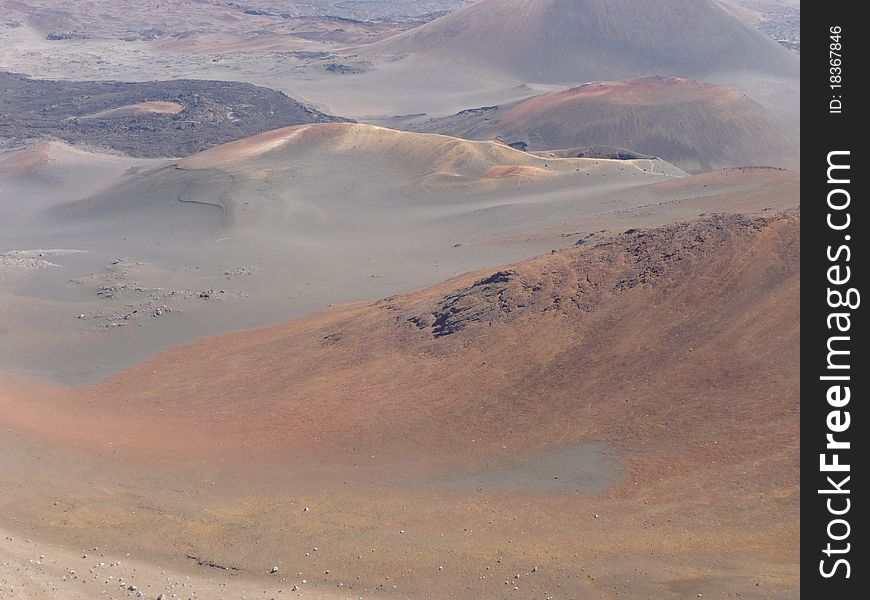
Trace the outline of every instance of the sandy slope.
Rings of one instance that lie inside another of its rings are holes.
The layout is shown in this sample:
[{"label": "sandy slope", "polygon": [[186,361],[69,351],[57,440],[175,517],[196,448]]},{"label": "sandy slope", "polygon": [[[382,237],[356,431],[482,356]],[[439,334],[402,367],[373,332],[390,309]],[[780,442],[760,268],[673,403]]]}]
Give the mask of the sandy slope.
[{"label": "sandy slope", "polygon": [[142,174],[103,194],[62,206],[46,214],[46,220],[88,229],[94,221],[149,222],[152,227],[175,214],[184,218],[171,226],[202,232],[219,219],[221,234],[292,240],[294,234],[307,236],[313,244],[325,238],[312,235],[315,229],[326,228],[332,236],[338,233],[353,234],[353,224],[342,222],[350,215],[369,218],[363,229],[388,232],[392,210],[417,211],[432,219],[440,209],[467,212],[512,202],[545,202],[549,195],[571,192],[578,195],[603,189],[627,188],[685,176],[683,171],[661,160],[564,159],[535,156],[492,141],[470,141],[449,136],[403,132],[376,126],[346,123],[331,123],[288,127],[225,144]]},{"label": "sandy slope", "polygon": [[603,160],[552,160],[531,155],[492,141],[474,142],[449,136],[411,133],[369,125],[345,123],[335,123],[284,128],[216,148],[185,159],[178,164],[179,170],[219,170],[241,177],[255,177],[265,181],[286,172],[299,181],[290,184],[301,189],[316,187],[320,193],[337,184],[346,187],[349,173],[337,174],[329,178],[313,178],[312,174],[341,169],[356,173],[352,186],[364,189],[374,185],[383,193],[393,195],[400,192],[407,200],[419,202],[433,196],[447,197],[514,190],[529,186],[555,186],[578,185],[589,181],[590,176],[615,178],[625,180],[651,173],[665,178],[683,176],[683,172],[664,161],[638,160],[623,161]]},{"label": "sandy slope", "polygon": [[744,22],[750,25],[756,25],[761,22],[764,18],[763,14],[757,11],[738,4],[729,0],[717,0],[718,3],[726,10],[734,16]]},{"label": "sandy slope", "polygon": [[734,17],[713,0],[658,0],[652,3],[641,0],[482,0],[430,23],[359,49],[359,53],[377,65],[387,56],[399,62],[386,68],[392,71],[404,69],[409,85],[422,86],[423,75],[456,93],[464,88],[464,77],[478,77],[478,90],[499,75],[515,81],[566,85],[654,75],[679,76],[726,84],[742,91],[798,128],[799,59],[768,37]]},{"label": "sandy slope", "polygon": [[0,354],[3,364],[67,382],[92,382],[173,345],[205,335],[279,322],[326,308],[331,304],[382,297],[436,282],[472,270],[524,258],[566,246],[588,232],[662,223],[720,210],[753,212],[797,204],[797,176],[771,169],[728,171],[659,191],[658,185],[679,180],[673,168],[659,161],[574,160],[532,156],[492,142],[471,142],[443,136],[412,134],[368,126],[322,125],[272,132],[180,161],[131,173],[118,185],[78,201],[72,190],[78,178],[60,179],[47,188],[26,179],[15,183],[18,202],[3,203],[3,263],[18,270],[0,280]]},{"label": "sandy slope", "polygon": [[447,62],[456,59],[502,72],[519,80],[546,83],[568,83],[629,77],[658,73],[700,78],[719,72],[752,69],[778,76],[797,76],[798,61],[772,40],[733,17],[712,0],[659,0],[653,3],[636,0],[482,0],[442,18],[367,47],[367,54],[382,52],[398,56],[414,55],[425,61]]},{"label": "sandy slope", "polygon": [[176,114],[183,110],[183,106],[175,102],[159,101],[146,101],[110,109],[89,115],[82,118],[117,118],[129,116],[155,113],[160,114]]},{"label": "sandy slope", "polygon": [[[104,153],[70,145],[60,141],[49,141],[15,149],[0,153],[0,251],[23,249],[15,245],[13,240],[28,231],[36,214],[49,207],[81,199],[103,191],[143,170],[158,165],[161,161],[149,159],[135,159],[121,155]],[[54,247],[50,244],[44,247]]]},{"label": "sandy slope", "polygon": [[799,139],[768,111],[744,95],[730,88],[673,77],[651,77],[634,80],[587,84],[563,91],[553,92],[510,104],[463,111],[453,116],[423,121],[410,127],[415,130],[440,133],[473,139],[502,139],[508,143],[523,141],[534,151],[600,145],[627,148],[643,154],[657,156],[690,171],[705,171],[717,168],[752,165],[763,165],[799,168]]},{"label": "sandy slope", "polygon": [[[661,229],[590,238],[584,245],[504,268],[472,274],[411,294],[349,306],[271,328],[235,333],[173,349],[100,384],[77,390],[5,381],[0,393],[3,526],[34,532],[72,548],[126,549],[137,558],[183,566],[189,553],[267,581],[271,564],[305,579],[315,588],[355,597],[374,591],[410,597],[708,597],[792,598],[798,591],[796,544],[798,536],[798,362],[799,216],[788,214],[764,218],[714,217]],[[586,486],[611,473],[621,473],[599,493]],[[548,465],[540,474],[530,464]]]},{"label": "sandy slope", "polygon": [[7,181],[13,178],[34,177],[57,180],[65,177],[69,180],[85,171],[100,169],[110,171],[113,167],[126,166],[133,162],[145,163],[147,161],[133,161],[127,157],[84,150],[61,141],[50,141],[0,154],[0,175]]}]

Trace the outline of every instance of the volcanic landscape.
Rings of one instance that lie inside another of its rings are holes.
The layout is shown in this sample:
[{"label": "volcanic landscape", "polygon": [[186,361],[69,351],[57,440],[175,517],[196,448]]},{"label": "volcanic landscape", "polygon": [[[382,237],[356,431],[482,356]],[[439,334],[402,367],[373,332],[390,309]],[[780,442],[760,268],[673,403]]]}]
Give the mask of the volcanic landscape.
[{"label": "volcanic landscape", "polygon": [[794,1],[638,0],[197,0],[0,0],[0,582],[0,599],[547,599],[798,598],[800,259],[799,39],[788,33],[800,6]]}]

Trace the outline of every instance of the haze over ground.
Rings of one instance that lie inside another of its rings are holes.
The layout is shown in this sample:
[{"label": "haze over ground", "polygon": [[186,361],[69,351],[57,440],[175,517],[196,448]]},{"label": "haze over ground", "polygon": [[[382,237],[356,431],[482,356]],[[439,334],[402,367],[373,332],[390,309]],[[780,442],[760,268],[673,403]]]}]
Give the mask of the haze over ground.
[{"label": "haze over ground", "polygon": [[797,593],[799,274],[799,40],[770,38],[789,26],[793,5],[747,0],[728,6],[712,0],[507,0],[159,2],[0,0],[0,561],[0,598],[167,597],[450,598],[793,598]]},{"label": "haze over ground", "polygon": [[[105,21],[80,13],[76,3],[41,5],[39,0],[21,4],[5,0],[8,12],[19,26],[0,29],[4,42],[0,62],[8,68],[41,77],[84,79],[118,79],[135,81],[188,77],[250,81],[313,102],[327,112],[355,118],[426,112],[434,116],[451,114],[465,108],[512,101],[543,91],[596,79],[607,80],[650,75],[676,75],[725,84],[744,92],[797,127],[799,110],[798,57],[750,26],[737,20],[711,0],[670,0],[655,11],[639,10],[636,1],[609,3],[603,0],[578,4],[572,0],[527,1],[514,6],[515,0],[486,0],[378,43],[360,46],[369,36],[348,35],[371,27],[354,23],[299,24],[275,9],[264,10],[200,3],[192,7],[174,2],[163,3],[161,11],[139,2],[125,20],[117,3],[99,3]],[[45,40],[52,33],[72,33],[71,39]],[[129,22],[129,36],[118,30],[118,23]],[[392,28],[406,29],[401,22]]]}]

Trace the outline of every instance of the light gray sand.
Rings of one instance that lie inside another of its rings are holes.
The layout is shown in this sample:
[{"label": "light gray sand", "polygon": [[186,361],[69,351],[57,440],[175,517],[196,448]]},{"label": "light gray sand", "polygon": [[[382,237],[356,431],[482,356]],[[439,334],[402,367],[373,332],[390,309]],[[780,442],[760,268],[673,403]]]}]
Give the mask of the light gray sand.
[{"label": "light gray sand", "polygon": [[[95,381],[171,345],[219,332],[280,322],[339,303],[380,298],[437,282],[471,270],[521,259],[574,243],[562,233],[576,231],[584,219],[648,204],[648,198],[625,196],[625,191],[680,176],[680,171],[654,161],[575,161],[560,175],[545,175],[543,180],[467,178],[426,175],[441,158],[473,156],[477,145],[441,147],[440,135],[421,138],[436,142],[425,159],[403,154],[404,135],[375,129],[375,139],[368,140],[366,131],[356,143],[372,146],[361,157],[338,141],[291,147],[288,155],[252,157],[226,169],[179,169],[171,165],[131,173],[120,184],[97,194],[68,193],[71,176],[29,185],[34,176],[4,179],[0,191],[1,253],[57,248],[77,251],[52,254],[50,268],[0,272],[0,362],[6,366],[72,384]],[[566,160],[546,160],[505,149],[509,158],[551,170]],[[619,214],[612,221],[616,227],[624,220]]]}]

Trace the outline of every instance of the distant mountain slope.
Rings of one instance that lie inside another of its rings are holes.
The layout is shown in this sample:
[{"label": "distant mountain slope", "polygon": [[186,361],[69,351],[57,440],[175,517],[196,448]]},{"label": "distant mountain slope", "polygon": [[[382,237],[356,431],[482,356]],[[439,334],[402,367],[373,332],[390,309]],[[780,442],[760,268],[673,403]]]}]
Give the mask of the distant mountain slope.
[{"label": "distant mountain slope", "polygon": [[320,112],[277,91],[244,83],[200,80],[180,80],[131,83],[112,81],[91,81],[83,82],[40,80],[17,74],[0,72],[0,113],[9,117],[0,121],[0,138],[16,141],[39,139],[60,139],[70,143],[105,148],[139,157],[185,156],[213,146],[288,125],[339,121],[343,120]]},{"label": "distant mountain slope", "polygon": [[705,78],[713,74],[735,71],[750,71],[795,78],[799,71],[797,58],[763,34],[733,16],[712,0],[481,0],[474,4],[419,27],[367,47],[363,52],[401,56],[412,55],[423,63],[436,63],[458,69],[480,67],[528,82],[563,84],[660,74]]},{"label": "distant mountain slope", "polygon": [[454,115],[414,124],[411,129],[474,139],[501,139],[507,143],[518,142],[532,150],[552,150],[577,147],[604,146],[624,148],[644,154],[657,156],[688,171],[699,171],[733,166],[762,165],[798,168],[799,140],[797,135],[789,131],[767,110],[741,93],[729,88],[674,77],[650,77],[634,80],[587,84],[563,91],[545,94],[510,104],[467,110]]},{"label": "distant mountain slope", "polygon": [[[58,208],[55,215],[66,222],[76,218],[87,223],[110,217],[137,218],[147,214],[160,221],[186,206],[203,205],[220,208],[225,228],[248,227],[258,231],[277,231],[282,236],[292,232],[309,234],[319,226],[330,232],[348,214],[387,216],[384,206],[401,208],[406,216],[418,209],[495,194],[503,201],[506,194],[527,199],[556,190],[576,189],[578,195],[602,185],[628,188],[682,176],[686,173],[664,161],[649,159],[630,160],[574,159],[538,157],[492,141],[472,141],[441,135],[406,132],[364,124],[335,123],[293,126],[228,143],[143,174],[102,195]],[[372,223],[366,226],[371,232],[383,225]]]}]

